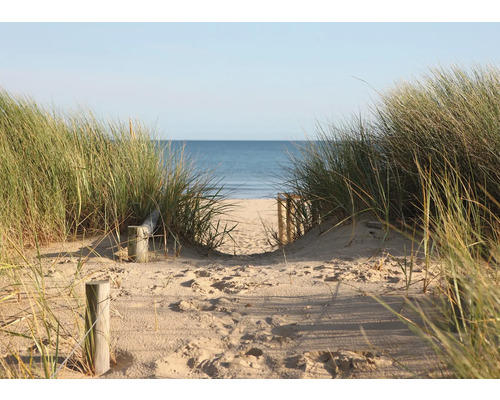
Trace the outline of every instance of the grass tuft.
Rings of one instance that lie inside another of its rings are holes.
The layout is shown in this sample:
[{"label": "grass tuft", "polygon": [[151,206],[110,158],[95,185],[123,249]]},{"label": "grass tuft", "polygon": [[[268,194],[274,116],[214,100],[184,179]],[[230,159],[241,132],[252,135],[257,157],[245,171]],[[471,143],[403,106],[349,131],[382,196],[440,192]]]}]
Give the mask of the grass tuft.
[{"label": "grass tuft", "polygon": [[193,163],[185,157],[183,149],[173,150],[169,143],[162,147],[154,139],[155,134],[138,123],[103,122],[90,112],[66,113],[45,110],[29,98],[13,96],[2,90],[0,96],[0,213],[0,259],[5,260],[14,243],[19,247],[61,241],[70,236],[106,231],[115,231],[117,235],[128,225],[141,223],[153,209],[159,206],[165,233],[179,241],[183,240],[215,247],[225,235],[223,226],[214,231],[214,222],[217,216],[225,211],[226,205],[222,203],[217,187],[219,183],[213,173],[196,173]]}]

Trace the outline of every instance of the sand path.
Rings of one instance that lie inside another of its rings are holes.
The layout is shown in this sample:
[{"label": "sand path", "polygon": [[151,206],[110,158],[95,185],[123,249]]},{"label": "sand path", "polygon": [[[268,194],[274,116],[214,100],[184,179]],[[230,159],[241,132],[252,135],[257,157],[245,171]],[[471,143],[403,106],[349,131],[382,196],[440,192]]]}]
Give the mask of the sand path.
[{"label": "sand path", "polygon": [[[230,243],[221,249],[227,253],[202,254],[194,249],[185,248],[177,259],[158,249],[150,263],[137,264],[115,260],[117,252],[113,242],[102,241],[85,263],[83,271],[90,279],[111,278],[111,317],[112,347],[117,364],[102,378],[375,378],[428,377],[436,373],[437,361],[431,350],[390,312],[368,294],[375,294],[396,310],[411,317],[410,307],[405,306],[405,280],[397,261],[412,247],[410,242],[394,233],[383,243],[383,231],[369,228],[364,223],[343,226],[329,231],[315,229],[291,245],[273,251],[262,225],[276,230],[276,205],[274,200],[243,200],[228,218],[240,222],[239,228],[232,235],[237,243]],[[66,243],[62,251],[45,250],[46,260],[52,264],[52,277],[60,279],[74,274],[78,250],[83,244]],[[413,299],[426,298],[421,294],[422,260],[417,260],[409,293]]]}]

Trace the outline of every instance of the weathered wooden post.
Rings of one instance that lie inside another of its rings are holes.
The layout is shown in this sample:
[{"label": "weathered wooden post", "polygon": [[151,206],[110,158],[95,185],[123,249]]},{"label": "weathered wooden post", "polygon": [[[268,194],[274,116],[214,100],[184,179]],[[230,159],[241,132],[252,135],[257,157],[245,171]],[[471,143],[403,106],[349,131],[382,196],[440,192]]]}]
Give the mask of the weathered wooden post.
[{"label": "weathered wooden post", "polygon": [[278,225],[278,237],[280,245],[286,244],[285,243],[285,229],[283,219],[283,201],[285,198],[283,193],[278,193],[277,199]]},{"label": "weathered wooden post", "polygon": [[100,375],[108,371],[110,367],[110,325],[109,321],[110,317],[110,288],[109,281],[93,281],[86,283],[86,300],[87,306],[85,322],[85,331],[89,332],[85,340],[85,353],[94,375]]},{"label": "weathered wooden post", "polygon": [[131,261],[143,263],[148,262],[149,244],[149,238],[153,233],[159,217],[159,209],[157,209],[149,215],[142,225],[138,226],[128,226],[128,254]]},{"label": "weathered wooden post", "polygon": [[297,239],[300,235],[300,224],[298,216],[298,214],[300,210],[300,196],[296,195],[292,195],[292,205],[291,203],[292,211],[292,222],[293,240]]},{"label": "weathered wooden post", "polygon": [[143,226],[128,226],[128,254],[131,261],[138,262],[148,262],[149,236],[147,232],[147,228]]},{"label": "weathered wooden post", "polygon": [[[300,196],[287,193],[278,193],[277,199],[278,201],[278,229],[280,246],[289,243],[290,243],[298,236],[300,236],[303,226],[296,217],[297,210],[297,206],[301,207],[301,198]],[[286,222],[283,221],[283,208],[285,208],[285,216]]]},{"label": "weathered wooden post", "polygon": [[[302,216],[306,216],[306,203],[300,195],[295,195],[293,196],[296,201],[295,216],[295,231],[296,237],[299,237],[305,234],[305,226],[303,221],[302,218],[297,218],[297,214],[302,214]],[[297,211],[297,206],[298,208],[299,211]]]},{"label": "weathered wooden post", "polygon": [[294,226],[293,219],[293,201],[290,195],[287,195],[286,202],[286,221],[287,239],[287,243],[291,243],[293,240],[294,233],[293,232],[293,224]]}]

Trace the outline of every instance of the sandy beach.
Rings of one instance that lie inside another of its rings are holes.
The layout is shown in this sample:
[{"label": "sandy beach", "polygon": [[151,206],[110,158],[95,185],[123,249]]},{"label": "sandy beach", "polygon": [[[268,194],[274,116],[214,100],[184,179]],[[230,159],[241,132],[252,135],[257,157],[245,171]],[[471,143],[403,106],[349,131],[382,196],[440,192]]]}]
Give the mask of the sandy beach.
[{"label": "sandy beach", "polygon": [[[276,200],[234,200],[235,207],[226,219],[238,223],[231,240],[217,252],[208,253],[184,245],[179,257],[173,257],[173,251],[165,252],[159,241],[151,246],[150,262],[142,264],[119,259],[126,256],[126,238],[120,238],[122,245],[117,247],[115,240],[94,238],[51,246],[43,249],[42,255],[47,267],[47,288],[74,278],[79,256],[86,255],[76,290],[83,296],[83,282],[93,279],[109,279],[111,283],[111,329],[112,369],[100,378],[405,378],[438,376],[438,363],[432,351],[401,321],[370,295],[375,295],[403,315],[414,318],[405,301],[405,279],[399,264],[412,248],[412,242],[393,232],[383,242],[384,230],[368,227],[365,220],[333,228],[327,224],[315,229],[283,248],[272,247],[272,232],[277,230]],[[423,260],[417,258],[409,293],[412,300],[422,299]],[[2,310],[1,320],[7,321],[21,314],[24,303],[11,299]],[[85,377],[71,370],[62,369],[59,377]]]}]

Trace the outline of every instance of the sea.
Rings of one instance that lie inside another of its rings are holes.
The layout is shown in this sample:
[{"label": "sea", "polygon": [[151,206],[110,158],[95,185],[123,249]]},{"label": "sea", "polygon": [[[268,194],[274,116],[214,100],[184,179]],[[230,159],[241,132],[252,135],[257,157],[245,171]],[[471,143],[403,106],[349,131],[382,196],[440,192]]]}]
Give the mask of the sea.
[{"label": "sea", "polygon": [[223,141],[190,141],[172,141],[172,146],[175,150],[185,145],[185,154],[195,161],[196,168],[201,172],[214,170],[215,175],[223,187],[221,193],[230,199],[260,199],[275,198],[279,190],[283,191],[283,183],[286,173],[286,169],[290,164],[290,155],[299,155],[298,145],[305,142],[277,141],[245,141],[241,140]]}]

